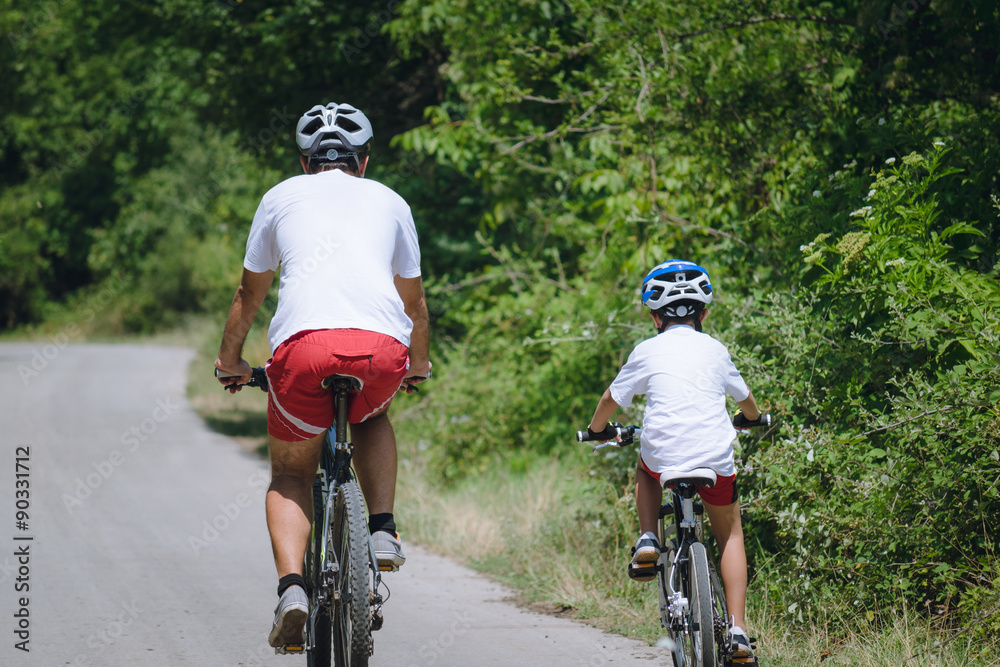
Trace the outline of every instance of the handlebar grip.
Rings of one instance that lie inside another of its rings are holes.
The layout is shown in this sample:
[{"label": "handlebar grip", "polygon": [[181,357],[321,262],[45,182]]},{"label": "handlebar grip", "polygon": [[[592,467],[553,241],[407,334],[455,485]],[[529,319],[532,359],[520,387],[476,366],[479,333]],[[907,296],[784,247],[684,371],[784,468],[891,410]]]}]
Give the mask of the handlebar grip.
[{"label": "handlebar grip", "polygon": [[595,436],[591,436],[589,430],[578,430],[576,436],[578,442],[589,442],[593,441],[600,442],[613,442],[616,436],[621,438],[621,442],[615,442],[616,445],[623,447],[633,443],[636,435],[641,434],[641,429],[635,426],[623,426],[616,422],[612,425],[616,434],[610,438],[602,434]]}]

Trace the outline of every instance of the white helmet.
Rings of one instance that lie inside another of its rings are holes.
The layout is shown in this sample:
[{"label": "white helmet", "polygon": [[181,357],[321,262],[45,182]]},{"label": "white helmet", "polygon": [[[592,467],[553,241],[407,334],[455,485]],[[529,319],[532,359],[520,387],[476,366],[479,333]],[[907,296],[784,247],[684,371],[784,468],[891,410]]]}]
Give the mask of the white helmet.
[{"label": "white helmet", "polygon": [[355,156],[369,144],[373,136],[371,123],[361,111],[348,104],[329,103],[325,106],[316,104],[299,119],[296,130],[297,144],[304,156],[335,160],[339,157]]},{"label": "white helmet", "polygon": [[642,303],[663,316],[684,318],[695,313],[712,302],[713,292],[707,271],[694,263],[682,260],[673,259],[656,266],[644,279],[642,285]]}]

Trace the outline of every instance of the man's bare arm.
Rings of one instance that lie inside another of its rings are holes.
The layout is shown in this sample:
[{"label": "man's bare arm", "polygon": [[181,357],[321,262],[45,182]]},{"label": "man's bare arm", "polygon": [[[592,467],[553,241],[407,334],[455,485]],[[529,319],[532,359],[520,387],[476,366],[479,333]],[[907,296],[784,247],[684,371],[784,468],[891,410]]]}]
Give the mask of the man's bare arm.
[{"label": "man's bare arm", "polygon": [[397,275],[394,279],[395,285],[404,305],[404,310],[413,323],[409,347],[410,367],[408,375],[413,376],[426,376],[432,367],[429,358],[429,317],[421,278],[403,278]]},{"label": "man's bare arm", "polygon": [[242,358],[243,345],[258,310],[269,290],[274,278],[274,271],[259,273],[252,272],[244,268],[240,284],[236,290],[227,320],[220,347],[216,367],[228,373],[240,375],[243,382],[250,379],[250,367]]}]

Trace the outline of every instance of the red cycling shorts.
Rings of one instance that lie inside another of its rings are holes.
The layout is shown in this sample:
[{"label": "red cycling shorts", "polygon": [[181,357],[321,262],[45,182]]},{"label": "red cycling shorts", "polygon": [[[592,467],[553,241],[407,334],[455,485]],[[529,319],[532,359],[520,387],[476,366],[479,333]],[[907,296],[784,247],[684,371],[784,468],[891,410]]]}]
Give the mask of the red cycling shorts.
[{"label": "red cycling shorts", "polygon": [[[735,474],[728,476],[717,475],[717,480],[714,486],[710,488],[706,487],[699,487],[698,494],[704,503],[715,506],[725,506],[737,502],[738,498],[738,490],[735,482],[736,478]],[[639,458],[642,468],[660,484],[660,477],[647,466],[640,456]]]},{"label": "red cycling shorts", "polygon": [[341,374],[356,377],[364,383],[361,392],[352,396],[348,411],[348,423],[359,423],[386,410],[399,388],[409,366],[408,347],[388,335],[357,329],[324,329],[300,332],[281,343],[266,366],[269,384],[268,431],[271,436],[282,441],[302,441],[323,433],[331,426],[335,419],[332,390],[322,388],[322,381],[330,375]]}]

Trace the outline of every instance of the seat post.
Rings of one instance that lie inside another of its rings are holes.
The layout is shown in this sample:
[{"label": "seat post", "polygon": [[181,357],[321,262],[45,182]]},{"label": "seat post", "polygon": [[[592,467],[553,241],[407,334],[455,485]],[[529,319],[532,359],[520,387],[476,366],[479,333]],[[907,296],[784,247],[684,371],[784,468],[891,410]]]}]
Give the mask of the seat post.
[{"label": "seat post", "polygon": [[335,395],[336,419],[335,427],[337,444],[348,443],[347,428],[347,421],[348,393],[350,385],[346,380],[341,380],[334,385]]}]

